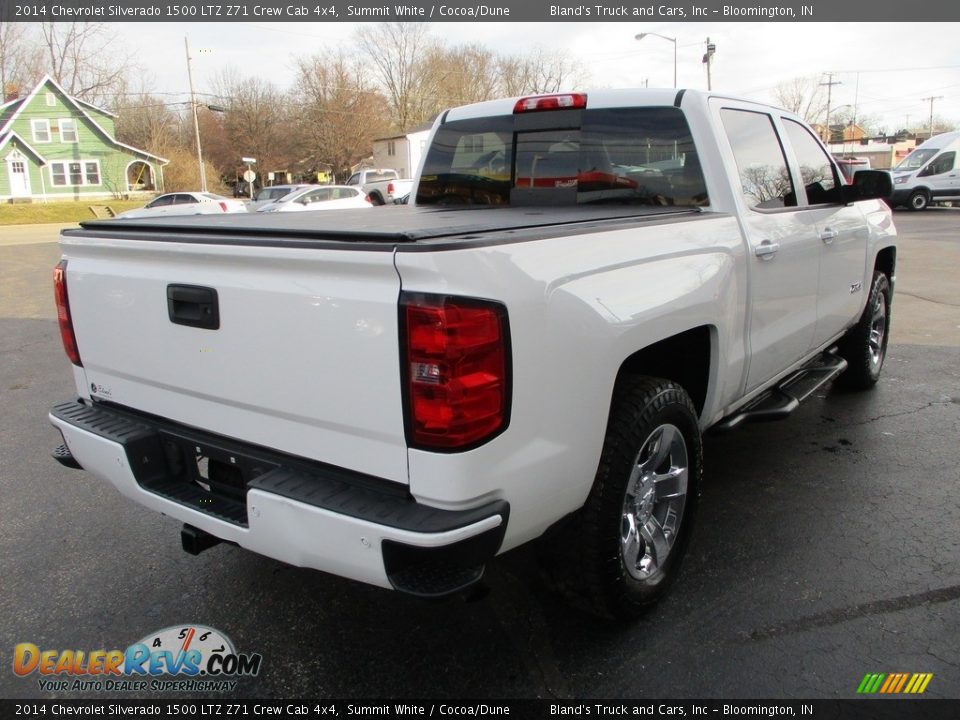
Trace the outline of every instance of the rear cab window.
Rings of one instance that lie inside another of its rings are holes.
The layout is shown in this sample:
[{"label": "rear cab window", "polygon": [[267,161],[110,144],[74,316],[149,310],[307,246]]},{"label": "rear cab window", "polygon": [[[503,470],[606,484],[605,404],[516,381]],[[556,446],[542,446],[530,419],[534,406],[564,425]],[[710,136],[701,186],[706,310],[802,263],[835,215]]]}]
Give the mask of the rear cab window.
[{"label": "rear cab window", "polygon": [[550,111],[447,122],[438,129],[424,162],[416,200],[417,205],[543,205],[610,204],[697,207],[709,204],[706,182],[684,113],[674,106]]}]

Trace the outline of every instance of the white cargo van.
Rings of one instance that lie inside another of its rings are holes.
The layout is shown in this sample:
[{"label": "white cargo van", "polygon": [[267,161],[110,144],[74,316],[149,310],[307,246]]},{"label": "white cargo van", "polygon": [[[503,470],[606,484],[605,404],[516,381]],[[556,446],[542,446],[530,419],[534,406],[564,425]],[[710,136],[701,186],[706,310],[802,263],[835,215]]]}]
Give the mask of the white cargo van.
[{"label": "white cargo van", "polygon": [[917,147],[892,170],[894,191],[891,201],[893,208],[901,205],[914,210],[923,210],[932,202],[943,200],[956,199],[960,200],[960,168],[957,157],[960,150],[960,132],[949,132],[934,136]]}]

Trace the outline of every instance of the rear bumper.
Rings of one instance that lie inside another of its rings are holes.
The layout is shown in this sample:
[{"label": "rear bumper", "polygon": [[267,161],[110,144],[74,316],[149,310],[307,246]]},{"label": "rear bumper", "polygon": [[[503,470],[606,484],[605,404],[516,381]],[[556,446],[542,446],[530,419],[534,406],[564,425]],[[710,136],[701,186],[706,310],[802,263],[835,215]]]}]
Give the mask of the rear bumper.
[{"label": "rear bumper", "polygon": [[[220,539],[289,564],[320,570],[363,582],[423,596],[441,596],[464,589],[482,578],[484,566],[500,549],[509,516],[509,504],[501,499],[469,510],[453,511],[423,506],[408,495],[405,486],[282,455],[173,425],[123,409],[75,401],[55,405],[48,417],[61,432],[68,452],[56,458],[65,465],[77,464],[90,473],[113,484],[124,495],[149,508],[175,518]],[[194,451],[225,468],[226,493],[211,484],[199,485]]]}]

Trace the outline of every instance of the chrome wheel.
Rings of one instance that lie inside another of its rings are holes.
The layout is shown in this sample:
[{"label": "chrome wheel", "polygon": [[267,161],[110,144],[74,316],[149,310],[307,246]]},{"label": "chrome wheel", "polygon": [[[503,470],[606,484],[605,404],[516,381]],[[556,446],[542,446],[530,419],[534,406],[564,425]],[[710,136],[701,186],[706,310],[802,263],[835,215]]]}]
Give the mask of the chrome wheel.
[{"label": "chrome wheel", "polygon": [[644,442],[633,463],[631,474],[628,480],[622,508],[620,543],[623,564],[630,576],[638,580],[649,580],[661,570],[676,543],[686,502],[689,474],[687,445],[682,432],[673,424],[664,424],[656,428]]},{"label": "chrome wheel", "polygon": [[882,293],[878,293],[876,301],[872,311],[871,322],[868,344],[868,349],[871,365],[876,368],[882,364],[885,347],[885,342],[887,319],[886,296]]}]

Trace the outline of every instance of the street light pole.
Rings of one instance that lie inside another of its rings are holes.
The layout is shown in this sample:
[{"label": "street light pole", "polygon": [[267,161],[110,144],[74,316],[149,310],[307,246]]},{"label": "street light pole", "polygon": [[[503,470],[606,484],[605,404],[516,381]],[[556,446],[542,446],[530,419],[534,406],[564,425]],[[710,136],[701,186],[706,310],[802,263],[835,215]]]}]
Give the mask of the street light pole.
[{"label": "street light pole", "polygon": [[677,38],[673,38],[654,32],[648,32],[635,35],[635,38],[638,42],[647,36],[655,36],[669,41],[673,43],[674,49],[673,87],[677,89]]},{"label": "street light pole", "polygon": [[200,188],[202,192],[207,192],[207,180],[203,161],[200,137],[196,97],[194,87],[192,72],[190,51],[188,37],[185,35],[185,45],[188,75],[190,89],[191,101],[198,161],[200,180]]}]

